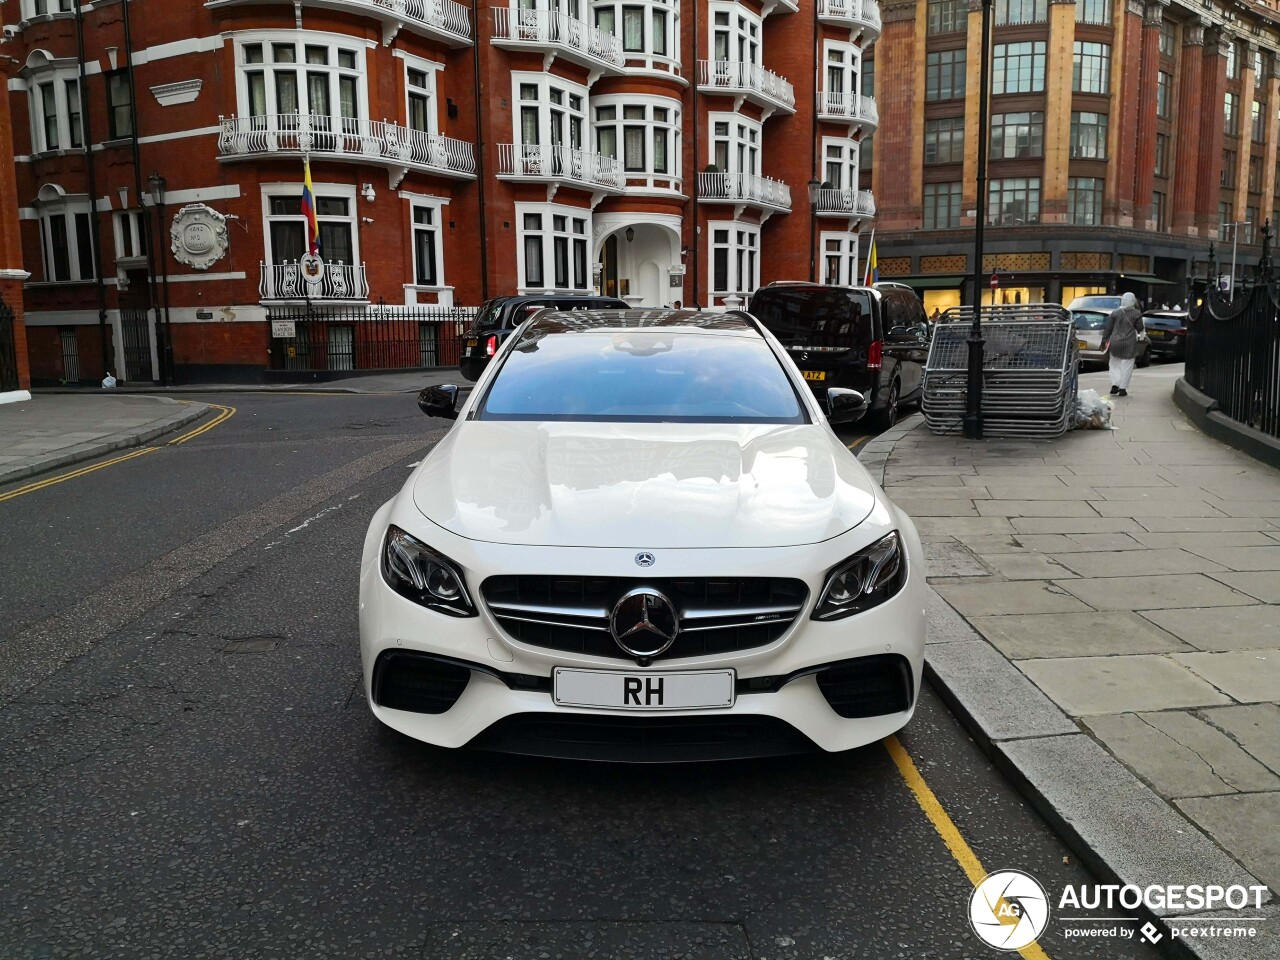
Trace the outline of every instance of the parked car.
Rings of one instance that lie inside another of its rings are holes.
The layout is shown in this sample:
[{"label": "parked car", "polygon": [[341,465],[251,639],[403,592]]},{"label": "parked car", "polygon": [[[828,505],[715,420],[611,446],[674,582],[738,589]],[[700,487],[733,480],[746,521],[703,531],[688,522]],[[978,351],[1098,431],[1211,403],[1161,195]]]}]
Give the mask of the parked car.
[{"label": "parked car", "polygon": [[549,308],[563,310],[612,308],[626,309],[630,305],[616,297],[587,294],[565,294],[567,295],[507,296],[493,298],[482,305],[465,337],[460,362],[461,374],[469,381],[477,381],[490,360],[505,340],[521,323],[540,310]]},{"label": "parked car", "polygon": [[[1077,336],[1081,366],[1098,365],[1105,366],[1109,363],[1110,355],[1109,350],[1105,348],[1102,336],[1111,309],[1070,309]],[[1150,365],[1152,353],[1152,343],[1145,331],[1139,331],[1136,364],[1139,368]]]},{"label": "parked car", "polygon": [[426,388],[417,400],[425,413],[455,421],[394,497],[375,513],[365,538],[360,577],[360,642],[365,696],[376,719],[406,735],[441,746],[619,761],[709,760],[811,751],[842,751],[880,740],[911,720],[920,688],[925,632],[925,564],[915,525],[887,497],[828,425],[860,417],[867,404],[855,390],[828,388],[828,415],[806,388],[800,371],[762,324],[744,312],[608,311],[543,312],[500,348],[485,379],[460,405],[457,385]]},{"label": "parked car", "polygon": [[909,286],[890,282],[861,287],[790,282],[774,283],[755,291],[748,308],[782,343],[817,396],[822,399],[830,386],[855,389],[867,397],[870,422],[879,430],[893,426],[903,404],[920,400],[929,343],[929,324],[922,303]]},{"label": "parked car", "polygon": [[1189,313],[1182,309],[1162,309],[1149,311],[1143,314],[1144,325],[1151,344],[1151,351],[1157,357],[1165,357],[1175,360],[1185,360]]},{"label": "parked car", "polygon": [[1122,297],[1118,295],[1087,295],[1074,298],[1066,308],[1073,312],[1077,310],[1086,310],[1108,314],[1121,306]]}]

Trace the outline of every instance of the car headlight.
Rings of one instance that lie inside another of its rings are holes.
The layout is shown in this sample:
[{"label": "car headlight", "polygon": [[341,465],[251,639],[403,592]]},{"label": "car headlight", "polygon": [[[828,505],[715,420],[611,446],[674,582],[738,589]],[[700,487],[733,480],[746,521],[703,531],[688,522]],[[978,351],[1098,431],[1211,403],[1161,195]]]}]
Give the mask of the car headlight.
[{"label": "car headlight", "polygon": [[462,573],[453,562],[397,527],[390,525],[384,540],[381,561],[381,569],[384,580],[394,591],[405,598],[439,612],[458,617],[476,617],[476,611],[468,594]]},{"label": "car headlight", "polygon": [[830,572],[811,618],[817,620],[835,620],[862,612],[887,600],[900,590],[906,579],[906,559],[898,532],[892,532],[875,543],[854,555],[836,567]]}]

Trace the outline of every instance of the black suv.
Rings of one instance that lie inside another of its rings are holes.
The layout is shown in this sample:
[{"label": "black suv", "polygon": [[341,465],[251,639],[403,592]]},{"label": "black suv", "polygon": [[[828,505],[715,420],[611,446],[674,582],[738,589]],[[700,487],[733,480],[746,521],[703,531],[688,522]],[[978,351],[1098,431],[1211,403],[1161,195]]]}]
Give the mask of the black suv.
[{"label": "black suv", "polygon": [[869,421],[877,428],[886,429],[896,423],[901,404],[918,400],[922,391],[924,365],[927,358],[930,330],[922,303],[911,288],[897,283],[879,283],[867,288],[790,282],[774,283],[760,289],[751,298],[749,309],[780,341],[800,368],[815,395],[822,401],[829,386],[852,388],[862,393],[867,400]]},{"label": "black suv", "polygon": [[545,308],[561,310],[630,308],[626,302],[615,297],[585,294],[555,294],[535,296],[507,296],[491,299],[482,306],[465,338],[460,363],[462,376],[471,381],[478,380],[490,359],[497,351],[504,340],[533,313]]}]

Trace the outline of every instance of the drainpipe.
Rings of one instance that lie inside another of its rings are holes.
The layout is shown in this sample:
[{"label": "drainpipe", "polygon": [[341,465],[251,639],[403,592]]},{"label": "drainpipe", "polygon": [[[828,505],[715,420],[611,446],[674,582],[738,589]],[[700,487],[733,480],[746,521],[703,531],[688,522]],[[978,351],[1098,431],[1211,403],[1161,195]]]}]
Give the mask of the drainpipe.
[{"label": "drainpipe", "polygon": [[149,280],[149,297],[154,315],[154,328],[156,343],[156,371],[160,385],[166,385],[164,333],[159,298],[156,292],[155,232],[152,228],[151,217],[144,207],[144,192],[141,172],[140,149],[137,118],[137,94],[133,58],[134,53],[131,35],[130,2],[121,4],[126,62],[126,69],[130,95],[131,143],[135,190],[139,205],[145,214],[141,218],[146,239]]},{"label": "drainpipe", "polygon": [[83,13],[82,5],[76,3],[75,14],[79,73],[78,77],[81,123],[81,134],[91,207],[89,219],[91,245],[94,251],[95,263],[95,284],[98,306],[101,358],[104,375],[112,369],[112,353],[107,323],[106,293],[104,278],[105,261],[101,240],[97,198],[96,171],[92,148],[91,112],[88,106]]},{"label": "drainpipe", "polygon": [[[813,0],[812,28],[813,32],[814,69],[813,73],[815,86],[812,97],[811,124],[810,138],[811,142],[811,162],[812,178],[820,183],[823,181],[819,167],[818,130],[818,103],[823,75],[823,62],[821,58],[818,7],[819,0]],[[817,202],[811,202],[809,207],[810,219],[809,244],[809,280],[814,283],[818,278],[818,265],[820,261],[816,247],[817,241]]]},{"label": "drainpipe", "polygon": [[471,8],[474,25],[473,34],[473,97],[476,133],[476,163],[479,215],[482,303],[490,298],[488,248],[487,238],[488,224],[485,186],[484,143],[480,61],[480,19],[478,0],[472,0]]}]

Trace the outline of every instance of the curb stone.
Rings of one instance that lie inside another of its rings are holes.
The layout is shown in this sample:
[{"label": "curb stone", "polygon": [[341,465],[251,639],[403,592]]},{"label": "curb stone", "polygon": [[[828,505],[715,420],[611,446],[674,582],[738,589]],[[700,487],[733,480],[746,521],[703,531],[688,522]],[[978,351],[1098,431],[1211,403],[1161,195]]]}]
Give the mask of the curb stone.
[{"label": "curb stone", "polygon": [[[1208,877],[1248,885],[1261,883],[1084,732],[938,594],[928,586],[925,678],[986,754],[1076,854],[1104,883],[1147,885],[1153,883],[1203,882]],[[1158,914],[1142,909],[1133,912],[1155,925],[1163,936],[1158,948],[1164,955],[1185,960],[1239,960],[1270,955],[1260,939],[1173,939],[1170,923],[1190,917],[1169,912]],[[882,485],[887,463],[898,441],[926,423],[917,413],[858,450],[859,458],[877,483]],[[1280,923],[1280,906],[1269,896],[1261,914]]]},{"label": "curb stone", "polygon": [[156,396],[158,402],[183,406],[178,410],[138,432],[124,431],[78,445],[19,466],[0,467],[0,485],[97,458],[112,451],[141,446],[200,418],[209,410],[208,405],[196,402],[174,400]]}]

